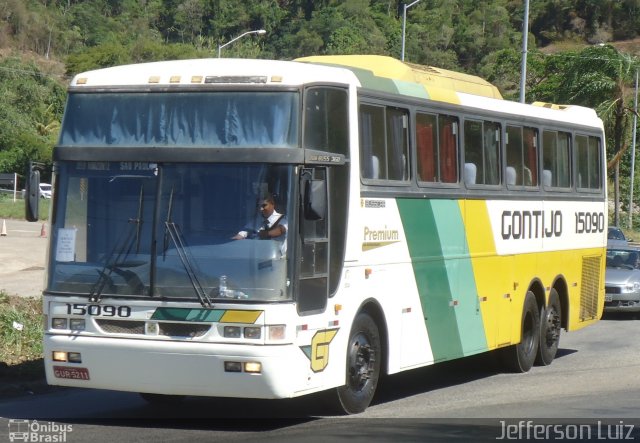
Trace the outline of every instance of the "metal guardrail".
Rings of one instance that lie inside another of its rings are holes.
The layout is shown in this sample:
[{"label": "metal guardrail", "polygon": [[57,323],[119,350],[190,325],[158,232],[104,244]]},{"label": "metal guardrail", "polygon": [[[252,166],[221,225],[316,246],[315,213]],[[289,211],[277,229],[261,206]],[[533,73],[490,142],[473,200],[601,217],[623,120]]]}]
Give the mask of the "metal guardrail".
[{"label": "metal guardrail", "polygon": [[[11,197],[13,197],[14,193],[14,190],[10,189],[4,189],[0,188],[0,195],[7,195]],[[24,196],[25,191],[23,190],[18,190],[16,193],[16,198],[22,199]]]}]

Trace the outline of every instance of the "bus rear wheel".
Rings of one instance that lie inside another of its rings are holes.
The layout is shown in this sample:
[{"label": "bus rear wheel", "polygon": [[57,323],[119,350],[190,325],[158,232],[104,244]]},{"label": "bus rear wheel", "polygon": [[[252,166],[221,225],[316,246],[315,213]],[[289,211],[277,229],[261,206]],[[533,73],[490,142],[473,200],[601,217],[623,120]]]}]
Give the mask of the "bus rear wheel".
[{"label": "bus rear wheel", "polygon": [[538,351],[540,335],[540,312],[534,294],[529,290],[525,297],[523,308],[521,326],[521,340],[518,344],[503,349],[503,359],[508,369],[514,372],[526,372],[530,370],[533,365],[537,355]]},{"label": "bus rear wheel", "polygon": [[554,359],[558,349],[561,332],[561,307],[558,293],[555,289],[551,289],[547,306],[541,310],[540,329],[540,338],[539,347],[535,363],[544,366],[551,364]]},{"label": "bus rear wheel", "polygon": [[337,395],[341,409],[348,414],[354,414],[362,412],[368,407],[374,396],[379,378],[382,357],[381,342],[378,328],[374,320],[367,313],[360,313],[355,319],[351,331],[347,349],[346,382],[344,386],[337,388]]}]

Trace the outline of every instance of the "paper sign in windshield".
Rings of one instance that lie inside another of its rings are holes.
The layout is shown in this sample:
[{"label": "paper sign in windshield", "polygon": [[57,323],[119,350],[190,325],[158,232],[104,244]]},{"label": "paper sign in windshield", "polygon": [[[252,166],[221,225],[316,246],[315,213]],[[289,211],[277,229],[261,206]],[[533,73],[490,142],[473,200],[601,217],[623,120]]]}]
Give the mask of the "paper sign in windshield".
[{"label": "paper sign in windshield", "polygon": [[69,262],[74,261],[75,254],[76,232],[77,230],[74,228],[62,228],[58,230],[56,250],[56,261],[61,262]]}]

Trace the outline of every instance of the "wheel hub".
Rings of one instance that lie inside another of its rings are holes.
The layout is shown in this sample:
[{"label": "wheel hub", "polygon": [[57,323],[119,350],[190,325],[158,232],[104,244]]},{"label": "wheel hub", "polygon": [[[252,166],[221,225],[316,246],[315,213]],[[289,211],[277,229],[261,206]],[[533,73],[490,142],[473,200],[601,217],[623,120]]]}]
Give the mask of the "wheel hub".
[{"label": "wheel hub", "polygon": [[349,364],[349,372],[350,378],[349,383],[351,388],[360,391],[370,379],[374,368],[375,354],[367,340],[363,337],[359,337],[359,339],[354,341],[350,353]]}]

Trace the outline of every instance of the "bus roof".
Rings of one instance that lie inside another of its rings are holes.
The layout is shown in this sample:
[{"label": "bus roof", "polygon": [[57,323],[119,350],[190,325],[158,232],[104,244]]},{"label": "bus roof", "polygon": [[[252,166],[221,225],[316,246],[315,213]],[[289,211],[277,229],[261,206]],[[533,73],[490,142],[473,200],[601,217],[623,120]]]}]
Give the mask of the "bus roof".
[{"label": "bus roof", "polygon": [[561,105],[539,102],[528,104],[504,100],[499,91],[494,85],[479,77],[433,67],[406,63],[388,56],[370,55],[337,55],[333,56],[314,56],[299,58],[294,61],[345,68],[353,72],[362,86],[369,89],[451,103],[490,111],[572,123],[602,129],[602,123],[593,109],[572,105]]},{"label": "bus roof", "polygon": [[162,61],[116,66],[78,73],[71,82],[71,87],[161,86],[179,87],[203,85],[246,84],[268,84],[291,86],[299,86],[308,83],[325,81],[357,84],[357,78],[349,71],[327,66],[316,66],[288,61],[279,61],[256,59],[207,58],[199,59]]},{"label": "bus roof", "polygon": [[325,82],[345,83],[372,90],[422,99],[427,99],[501,113],[560,121],[601,128],[602,124],[593,110],[588,108],[544,103],[524,104],[503,99],[497,88],[479,77],[431,67],[405,63],[391,57],[375,55],[338,55],[305,57],[290,61],[279,61],[255,59],[221,59],[217,58],[153,62],[110,67],[77,74],[70,84],[74,88],[96,87],[105,88],[128,86],[146,86],[179,87],[212,84],[256,84],[298,86],[308,83]]},{"label": "bus roof", "polygon": [[[433,67],[407,63],[398,60],[388,56],[370,55],[336,55],[334,56],[315,56],[299,58],[294,61],[340,66],[355,72],[363,87],[408,95],[419,95],[424,96],[425,91],[428,98],[441,101],[452,102],[458,102],[455,93],[459,92],[498,99],[502,99],[500,92],[494,85],[479,77]],[[426,90],[421,93],[414,86],[421,85]]]}]

